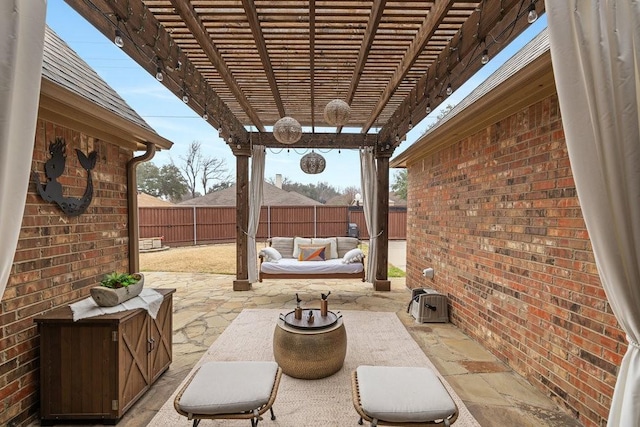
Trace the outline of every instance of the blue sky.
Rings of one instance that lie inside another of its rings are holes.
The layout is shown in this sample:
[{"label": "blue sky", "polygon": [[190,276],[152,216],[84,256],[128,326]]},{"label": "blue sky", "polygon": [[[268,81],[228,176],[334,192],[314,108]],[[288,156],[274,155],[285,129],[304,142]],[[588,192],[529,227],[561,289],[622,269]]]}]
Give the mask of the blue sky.
[{"label": "blue sky", "polygon": [[[235,180],[235,158],[226,144],[218,136],[218,132],[132,60],[62,0],[47,0],[47,24],[74,50],[134,109],[161,135],[174,143],[172,150],[157,153],[152,161],[159,166],[172,162],[181,163],[180,157],[185,155],[191,141],[201,141],[205,155],[225,160],[231,176]],[[309,176],[300,170],[299,161],[304,151],[268,149],[266,158],[265,179],[281,174],[293,181],[307,184],[325,182],[338,189],[349,187],[360,187],[359,154],[354,150],[319,150],[328,162],[324,173]],[[546,27],[546,16],[542,16],[512,43],[486,65],[472,78],[452,94],[441,106],[455,105],[527,42]],[[396,155],[405,150],[423,134],[428,125],[433,123],[439,112],[437,108],[409,132],[406,139],[396,151]],[[391,182],[396,171],[391,170]]]}]

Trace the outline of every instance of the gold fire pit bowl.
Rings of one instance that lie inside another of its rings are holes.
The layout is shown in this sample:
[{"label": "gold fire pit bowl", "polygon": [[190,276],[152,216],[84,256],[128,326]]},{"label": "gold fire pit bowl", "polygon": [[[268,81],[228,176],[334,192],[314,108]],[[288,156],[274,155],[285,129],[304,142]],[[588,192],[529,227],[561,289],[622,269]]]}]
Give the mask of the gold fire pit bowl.
[{"label": "gold fire pit bowl", "polygon": [[[347,337],[341,316],[329,311],[326,316],[321,316],[320,310],[314,309],[303,309],[302,321],[294,318],[294,312],[280,316],[274,331],[273,348],[275,360],[282,369],[283,373],[292,377],[302,379],[318,379],[327,377],[337,372],[342,368],[346,353]],[[314,318],[313,324],[307,322],[309,311],[313,312]],[[293,322],[295,326],[289,322]]]}]

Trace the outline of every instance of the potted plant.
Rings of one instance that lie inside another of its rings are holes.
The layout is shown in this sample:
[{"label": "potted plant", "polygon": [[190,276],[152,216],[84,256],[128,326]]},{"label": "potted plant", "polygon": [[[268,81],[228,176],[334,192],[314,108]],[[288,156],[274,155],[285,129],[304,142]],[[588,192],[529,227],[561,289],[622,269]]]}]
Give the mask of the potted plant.
[{"label": "potted plant", "polygon": [[90,290],[92,298],[100,306],[108,307],[117,305],[138,295],[142,290],[144,282],[144,276],[140,273],[124,273],[112,272],[104,277],[99,286],[94,287]]}]

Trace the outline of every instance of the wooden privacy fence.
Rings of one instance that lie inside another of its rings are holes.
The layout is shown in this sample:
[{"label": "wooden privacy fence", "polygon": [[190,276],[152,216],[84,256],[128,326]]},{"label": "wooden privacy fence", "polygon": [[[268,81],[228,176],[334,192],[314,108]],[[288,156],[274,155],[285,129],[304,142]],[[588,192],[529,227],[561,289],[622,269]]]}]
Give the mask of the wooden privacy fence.
[{"label": "wooden privacy fence", "polygon": [[[175,207],[139,207],[139,232],[141,240],[162,236],[162,244],[170,246],[182,246],[236,241],[236,207],[177,206]],[[360,238],[364,240],[369,238],[362,207],[314,205],[316,206],[262,206],[257,239],[262,240],[275,236],[294,236],[315,237],[348,236],[358,230]],[[389,240],[406,240],[406,207],[389,207]]]}]

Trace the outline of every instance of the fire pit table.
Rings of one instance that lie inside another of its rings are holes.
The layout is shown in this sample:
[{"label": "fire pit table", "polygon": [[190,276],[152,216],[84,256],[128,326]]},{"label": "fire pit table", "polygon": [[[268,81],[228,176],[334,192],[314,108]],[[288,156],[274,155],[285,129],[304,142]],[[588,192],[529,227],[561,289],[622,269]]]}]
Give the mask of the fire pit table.
[{"label": "fire pit table", "polygon": [[[304,309],[302,319],[296,319],[294,310],[286,315],[281,314],[274,332],[273,347],[275,360],[282,369],[283,373],[292,377],[302,379],[320,379],[334,374],[342,368],[346,353],[347,338],[341,315],[328,311],[326,315],[322,317],[320,309]],[[312,314],[313,320],[308,321]]]}]

